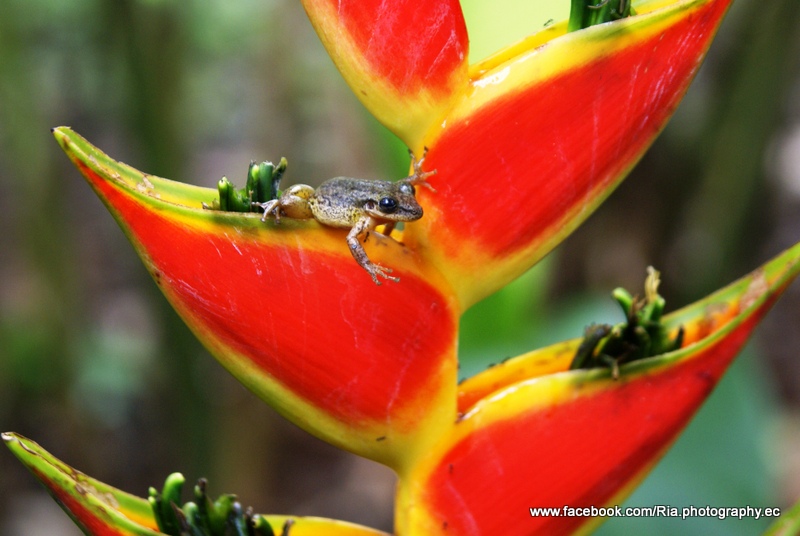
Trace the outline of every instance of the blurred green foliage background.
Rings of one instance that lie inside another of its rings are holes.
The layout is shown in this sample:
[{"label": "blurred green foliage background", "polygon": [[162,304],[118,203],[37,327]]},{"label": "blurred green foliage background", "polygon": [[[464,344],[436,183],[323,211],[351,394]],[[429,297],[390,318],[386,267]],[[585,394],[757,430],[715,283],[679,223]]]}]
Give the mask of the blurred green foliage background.
[{"label": "blurred green foliage background", "polygon": [[[48,128],[68,124],[116,158],[160,176],[212,187],[223,174],[241,185],[250,160],[289,158],[288,182],[314,183],[339,174],[377,178],[405,176],[406,150],[363,110],[327,57],[298,2],[286,0],[3,0],[0,10],[0,314],[0,428],[26,434],[76,468],[139,495],[177,469],[191,479],[209,476],[212,493],[235,492],[258,511],[337,517],[391,530],[394,476],[386,469],[336,450],[286,423],[226,374],[198,344],[157,291],[121,231],[51,138]],[[530,273],[465,314],[461,337],[462,376],[542,344],[580,335],[589,322],[621,320],[608,294],[616,285],[639,290],[648,264],[662,269],[668,308],[677,308],[738,277],[800,239],[800,15],[796,0],[736,0],[706,63],[670,125],[624,184],[577,233]],[[626,504],[634,506],[784,506],[800,497],[800,289],[796,284],[770,315],[756,337],[674,449]],[[463,0],[475,60],[568,14],[568,2]],[[0,534],[69,535],[79,533],[10,454],[0,454]],[[755,534],[767,521],[628,519],[607,522],[600,533]],[[587,449],[613,449],[614,445],[587,445]]]}]

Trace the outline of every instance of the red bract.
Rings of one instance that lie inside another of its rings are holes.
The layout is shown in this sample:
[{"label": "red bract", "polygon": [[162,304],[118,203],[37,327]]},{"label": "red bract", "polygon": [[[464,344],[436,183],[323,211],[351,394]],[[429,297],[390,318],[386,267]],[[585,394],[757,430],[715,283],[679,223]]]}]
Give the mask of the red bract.
[{"label": "red bract", "polygon": [[[94,536],[152,536],[163,535],[158,529],[152,510],[147,500],[131,495],[92,478],[63,463],[32,441],[16,434],[2,434],[2,439],[9,448],[20,460],[42,483],[48,491],[71,516],[78,526],[87,534]],[[264,516],[277,535],[287,520],[291,519],[291,536],[388,536],[384,533],[349,523],[322,518],[306,517]]]},{"label": "red bract", "polygon": [[324,45],[355,93],[376,117],[411,146],[408,140],[420,137],[433,121],[443,116],[452,105],[453,97],[466,91],[468,79],[467,69],[468,39],[460,4],[457,0],[443,0],[421,3],[414,0],[400,0],[389,2],[370,0],[304,0],[303,4]]},{"label": "red bract", "polygon": [[637,16],[566,34],[566,23],[556,24],[476,65],[467,66],[467,33],[456,1],[412,2],[305,0],[304,5],[325,46],[360,100],[418,155],[428,146],[425,169],[438,171],[418,193],[425,217],[386,237],[371,233],[364,246],[370,259],[394,270],[400,281],[376,286],[348,252],[345,230],[327,228],[313,221],[262,222],[257,214],[226,213],[202,208],[217,192],[146,175],[111,159],[68,128],[55,129],[57,139],[123,227],[167,298],[218,360],[248,387],[298,425],[332,443],[391,466],[400,476],[396,515],[398,535],[466,534],[567,534],[597,522],[587,518],[530,517],[528,508],[618,504],[662,455],[701,404],[763,314],[800,269],[800,246],[794,247],[747,278],[665,319],[673,334],[682,326],[687,334],[681,349],[623,366],[616,381],[608,370],[567,370],[579,341],[569,341],[512,359],[456,386],[458,318],[467,308],[529,268],[582,222],[622,179],[662,129],[692,79],[730,0],[649,1],[636,6]]},{"label": "red bract", "polygon": [[[689,337],[681,350],[627,365],[621,378],[614,381],[609,370],[566,371],[579,340],[562,343],[501,364],[462,384],[459,410],[463,412],[449,434],[419,462],[400,501],[411,534],[570,534],[585,524],[600,522],[586,517],[530,517],[529,508],[596,507],[619,504],[635,483],[639,482],[671,444],[709,394],[751,332],[779,294],[800,271],[800,244],[750,275],[696,304],[668,316],[664,323],[674,331],[682,326]],[[542,366],[559,368],[564,372],[539,375],[530,371]],[[527,378],[519,376],[527,368]]]},{"label": "red bract", "polygon": [[257,214],[234,214],[202,209],[201,203],[213,200],[215,192],[145,175],[113,160],[68,129],[56,129],[56,137],[124,227],[164,294],[213,354],[244,383],[289,418],[335,444],[388,463],[418,448],[419,435],[450,420],[455,404],[457,306],[442,279],[412,251],[389,239],[380,240],[370,255],[372,259],[394,268],[403,281],[376,286],[349,254],[343,232],[308,222],[263,223]]}]

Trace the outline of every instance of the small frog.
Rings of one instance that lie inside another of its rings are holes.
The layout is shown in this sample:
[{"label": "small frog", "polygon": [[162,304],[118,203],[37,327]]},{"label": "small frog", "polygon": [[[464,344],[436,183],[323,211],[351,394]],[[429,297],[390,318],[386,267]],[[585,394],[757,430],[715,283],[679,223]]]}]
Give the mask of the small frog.
[{"label": "small frog", "polygon": [[424,211],[415,198],[415,184],[420,184],[432,189],[424,180],[437,171],[422,172],[421,168],[427,152],[426,147],[419,162],[410,150],[414,174],[397,182],[355,179],[347,177],[338,177],[327,180],[316,189],[304,184],[293,185],[283,192],[279,198],[262,203],[253,203],[264,211],[262,222],[270,215],[279,223],[281,217],[296,219],[314,219],[324,225],[340,228],[349,228],[347,243],[354,258],[370,275],[375,283],[380,285],[379,277],[399,282],[399,278],[390,276],[391,269],[370,261],[362,245],[378,225],[385,225],[382,234],[388,236],[398,222],[408,222],[420,219]]}]

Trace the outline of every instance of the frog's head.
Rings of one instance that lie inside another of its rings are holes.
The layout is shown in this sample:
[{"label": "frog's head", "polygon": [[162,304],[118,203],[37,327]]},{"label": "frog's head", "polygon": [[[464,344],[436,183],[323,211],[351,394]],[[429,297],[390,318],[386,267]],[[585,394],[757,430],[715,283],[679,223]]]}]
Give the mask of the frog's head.
[{"label": "frog's head", "polygon": [[401,181],[393,183],[391,187],[386,189],[382,196],[379,199],[369,202],[365,208],[366,212],[371,216],[377,219],[385,221],[414,221],[420,219],[423,214],[423,210],[417,201],[415,195],[415,189],[413,185],[410,181]]}]

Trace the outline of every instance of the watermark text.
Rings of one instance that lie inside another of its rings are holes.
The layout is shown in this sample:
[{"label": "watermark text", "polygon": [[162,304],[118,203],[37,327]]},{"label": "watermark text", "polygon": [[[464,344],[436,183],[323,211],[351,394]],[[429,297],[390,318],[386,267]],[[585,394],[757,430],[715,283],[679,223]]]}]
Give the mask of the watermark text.
[{"label": "watermark text", "polygon": [[742,519],[746,518],[779,517],[781,512],[779,507],[754,507],[750,506],[736,507],[691,506],[677,507],[666,505],[657,505],[645,507],[624,507],[619,506],[601,507],[573,507],[566,505],[562,507],[529,507],[531,517],[668,517],[684,519],[698,517],[710,517],[717,518],[722,520],[732,518]]}]

